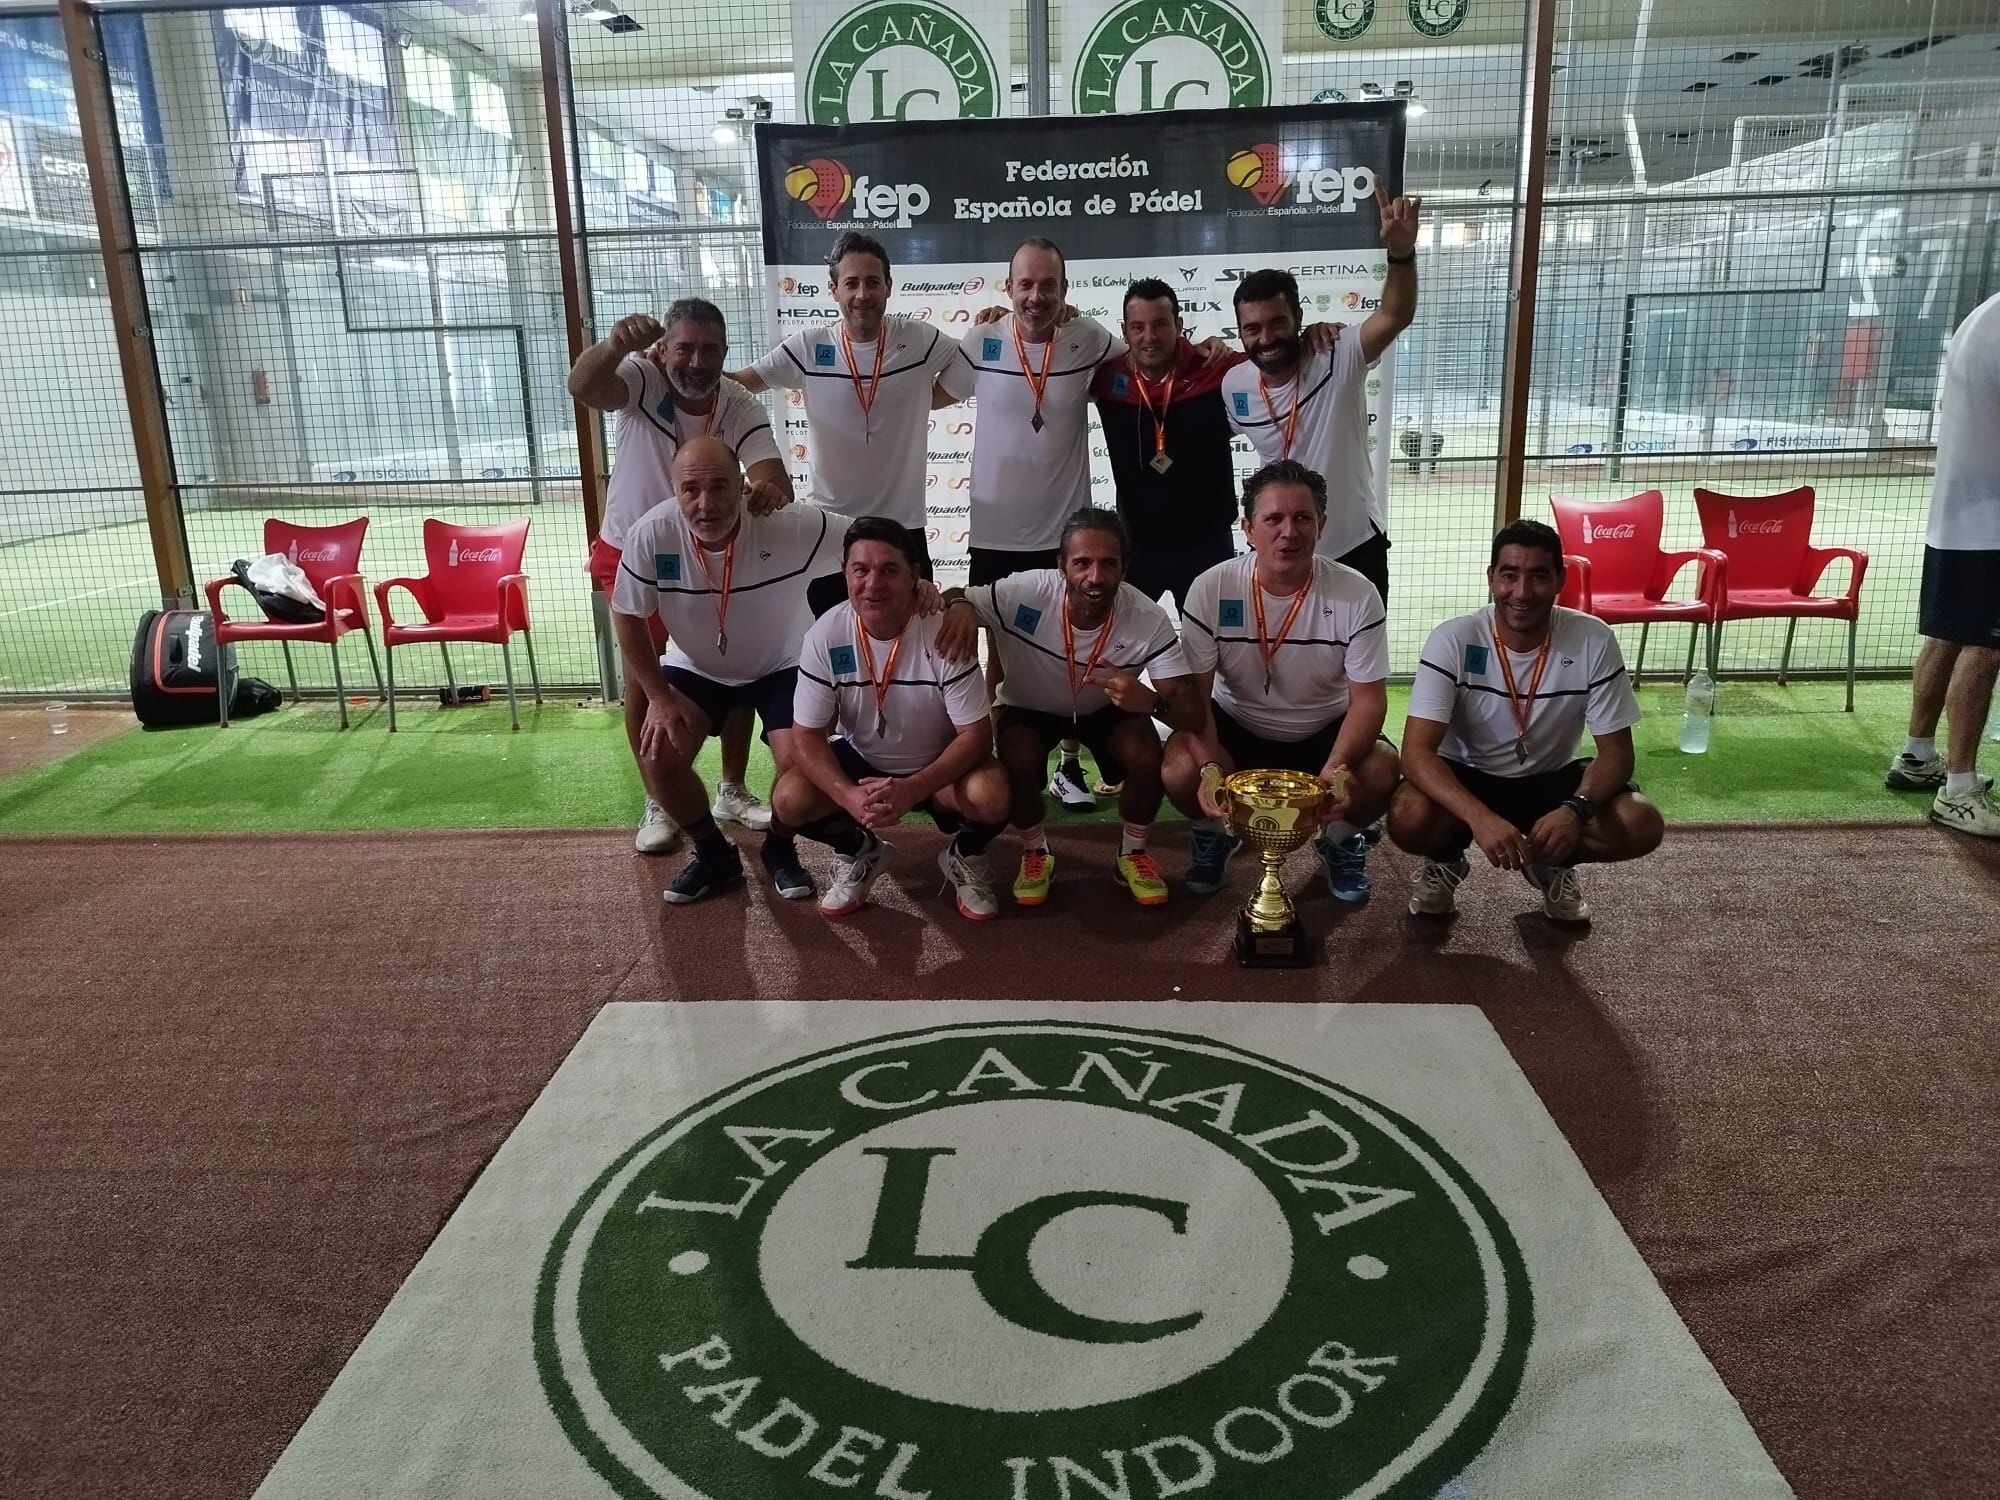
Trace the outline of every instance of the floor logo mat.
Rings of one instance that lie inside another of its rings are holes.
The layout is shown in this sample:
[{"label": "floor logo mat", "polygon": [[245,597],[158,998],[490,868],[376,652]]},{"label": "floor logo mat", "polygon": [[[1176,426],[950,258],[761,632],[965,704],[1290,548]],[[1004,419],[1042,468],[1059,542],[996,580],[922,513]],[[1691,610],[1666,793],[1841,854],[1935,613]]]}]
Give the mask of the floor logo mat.
[{"label": "floor logo mat", "polygon": [[842,1048],[769,1071],[702,1101],[634,1146],[576,1205],[545,1262],[537,1318],[538,1363],[566,1432],[595,1467],[626,1495],[696,1493],[722,1500],[840,1489],[897,1500],[934,1496],[1046,1497],[1433,1493],[1485,1443],[1516,1393],[1532,1325],[1527,1278],[1507,1224],[1468,1173],[1412,1124],[1357,1092],[1206,1037],[1044,1021],[932,1028]]}]

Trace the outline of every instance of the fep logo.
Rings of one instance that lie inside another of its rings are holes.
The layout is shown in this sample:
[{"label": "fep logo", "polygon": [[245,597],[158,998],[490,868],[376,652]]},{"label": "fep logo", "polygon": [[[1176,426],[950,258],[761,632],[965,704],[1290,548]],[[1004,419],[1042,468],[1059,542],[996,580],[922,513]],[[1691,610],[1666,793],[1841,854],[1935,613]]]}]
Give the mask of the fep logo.
[{"label": "fep logo", "polygon": [[807,459],[808,451],[804,444],[793,444],[791,450],[792,455],[795,459],[802,460]]},{"label": "fep logo", "polygon": [[1359,308],[1362,299],[1359,293],[1354,291],[1349,291],[1342,296],[1342,305],[1349,310],[1354,310]]},{"label": "fep logo", "polygon": [[935,1027],[842,1046],[733,1083],[640,1139],[581,1197],[548,1249],[539,1283],[533,1334],[538,1370],[566,1434],[620,1494],[799,1495],[811,1471],[861,1496],[1051,1499],[1431,1494],[1481,1449],[1514,1402],[1531,1335],[1532,1292],[1510,1227],[1472,1176],[1413,1124],[1347,1087],[1203,1036],[1050,1022]]},{"label": "fep logo", "polygon": [[1593,522],[1587,513],[1582,516],[1583,540],[1587,544],[1603,541],[1634,539],[1637,534],[1637,524],[1629,522],[1612,524]]},{"label": "fep logo", "polygon": [[[795,278],[787,276],[780,278],[780,287],[782,292],[788,295],[797,293],[798,283]],[[787,180],[789,186],[791,173],[788,173]]]},{"label": "fep logo", "polygon": [[[804,204],[822,221],[829,219],[854,192],[854,180],[844,164],[831,158],[817,157],[788,169],[784,178],[785,190],[790,197]],[[788,277],[784,289],[789,292],[795,288]]]},{"label": "fep logo", "polygon": [[[1266,142],[1235,152],[1227,161],[1225,171],[1232,184],[1247,191],[1263,206],[1270,207],[1282,197],[1291,182],[1283,171],[1279,149],[1277,144]],[[1229,279],[1241,279],[1239,273]]]}]

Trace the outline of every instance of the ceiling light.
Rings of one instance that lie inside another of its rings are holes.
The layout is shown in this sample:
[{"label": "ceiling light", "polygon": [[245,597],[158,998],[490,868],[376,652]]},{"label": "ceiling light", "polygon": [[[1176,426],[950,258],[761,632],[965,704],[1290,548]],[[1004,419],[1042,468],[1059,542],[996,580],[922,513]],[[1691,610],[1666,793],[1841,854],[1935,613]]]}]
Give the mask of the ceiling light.
[{"label": "ceiling light", "polygon": [[742,137],[741,125],[745,117],[745,111],[739,107],[731,107],[725,110],[723,118],[717,122],[712,132],[712,138],[717,144],[726,146],[736,144]]},{"label": "ceiling light", "polygon": [[1427,114],[1427,107],[1419,101],[1411,100],[1406,104],[1405,119],[1412,119],[1419,118]]},{"label": "ceiling light", "polygon": [[773,105],[769,99],[755,94],[744,98],[743,105],[749,119],[759,122],[769,122],[773,117]]},{"label": "ceiling light", "polygon": [[1413,80],[1403,79],[1395,82],[1393,86],[1394,96],[1400,98],[1409,98],[1415,96],[1416,90]]}]

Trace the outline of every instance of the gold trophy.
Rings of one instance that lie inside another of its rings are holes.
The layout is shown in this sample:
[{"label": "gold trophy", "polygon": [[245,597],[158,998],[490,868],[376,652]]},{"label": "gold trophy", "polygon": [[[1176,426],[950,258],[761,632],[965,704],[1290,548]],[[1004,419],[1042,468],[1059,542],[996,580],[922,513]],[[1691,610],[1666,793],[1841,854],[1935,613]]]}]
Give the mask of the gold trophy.
[{"label": "gold trophy", "polygon": [[1242,770],[1212,785],[1211,794],[1233,831],[1260,854],[1264,871],[1257,890],[1238,916],[1235,949],[1239,964],[1246,967],[1305,967],[1313,963],[1313,947],[1282,884],[1281,873],[1285,858],[1319,832],[1318,810],[1324,801],[1343,798],[1346,787],[1319,776],[1284,770]]}]

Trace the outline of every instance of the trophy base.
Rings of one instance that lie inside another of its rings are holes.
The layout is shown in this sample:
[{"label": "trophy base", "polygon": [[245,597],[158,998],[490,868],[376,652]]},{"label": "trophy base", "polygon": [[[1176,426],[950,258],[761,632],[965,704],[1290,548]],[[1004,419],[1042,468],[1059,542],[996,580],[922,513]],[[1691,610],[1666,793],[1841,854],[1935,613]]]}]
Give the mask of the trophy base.
[{"label": "trophy base", "polygon": [[1247,914],[1239,912],[1235,940],[1235,953],[1239,965],[1246,968],[1296,968],[1312,966],[1316,959],[1315,946],[1296,917],[1277,930],[1258,930]]}]

